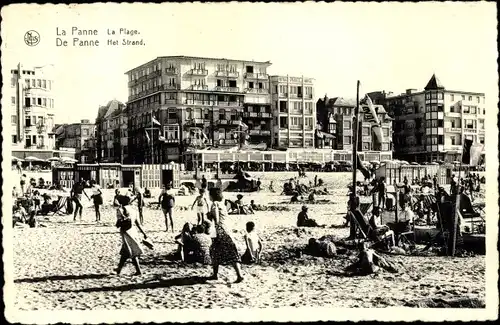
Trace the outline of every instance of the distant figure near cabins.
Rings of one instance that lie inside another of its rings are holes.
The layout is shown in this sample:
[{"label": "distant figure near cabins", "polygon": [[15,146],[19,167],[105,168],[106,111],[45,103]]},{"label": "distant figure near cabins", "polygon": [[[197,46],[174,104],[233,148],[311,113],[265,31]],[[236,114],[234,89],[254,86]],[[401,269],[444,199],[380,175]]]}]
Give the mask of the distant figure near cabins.
[{"label": "distant figure near cabins", "polygon": [[385,177],[381,177],[379,180],[378,185],[378,207],[380,207],[383,211],[385,208],[385,203],[387,195],[387,187],[385,181]]}]

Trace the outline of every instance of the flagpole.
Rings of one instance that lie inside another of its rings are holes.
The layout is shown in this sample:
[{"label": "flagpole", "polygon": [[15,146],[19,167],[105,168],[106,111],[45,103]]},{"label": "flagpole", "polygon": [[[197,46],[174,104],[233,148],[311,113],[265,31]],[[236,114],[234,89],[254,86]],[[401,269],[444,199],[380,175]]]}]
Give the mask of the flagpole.
[{"label": "flagpole", "polygon": [[150,112],[151,116],[151,133],[152,131],[151,138],[151,160],[153,166],[154,164],[154,147],[153,149],[154,142],[153,119],[153,112],[152,108]]},{"label": "flagpole", "polygon": [[353,138],[353,152],[352,156],[353,174],[353,182],[352,189],[353,199],[355,199],[356,201],[357,195],[357,189],[356,185],[357,181],[357,153],[358,131],[359,108],[359,94],[360,82],[358,79],[357,83],[356,104],[354,116],[353,133],[354,131]]}]

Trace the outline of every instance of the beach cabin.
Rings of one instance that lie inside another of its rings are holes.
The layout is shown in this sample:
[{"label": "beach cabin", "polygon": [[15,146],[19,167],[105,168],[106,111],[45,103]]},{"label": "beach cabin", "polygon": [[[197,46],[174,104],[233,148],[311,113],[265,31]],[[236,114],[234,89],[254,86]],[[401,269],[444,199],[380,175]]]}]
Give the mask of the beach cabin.
[{"label": "beach cabin", "polygon": [[379,167],[375,172],[376,178],[385,177],[387,185],[392,185],[402,183],[406,175],[409,182],[416,178],[422,179],[424,177],[428,175],[432,176],[437,175],[439,185],[442,185],[450,183],[452,171],[449,167],[436,165],[407,165],[396,162],[386,162]]},{"label": "beach cabin", "polygon": [[87,164],[76,164],[72,166],[57,166],[52,171],[52,180],[53,184],[59,183],[66,188],[71,188],[76,180],[84,179],[85,181],[94,180],[103,188],[115,188],[133,186],[138,186],[150,188],[158,188],[169,183],[171,183],[174,188],[178,188],[180,183],[180,165],[172,162],[168,164],[146,165],[124,165],[117,163]]}]

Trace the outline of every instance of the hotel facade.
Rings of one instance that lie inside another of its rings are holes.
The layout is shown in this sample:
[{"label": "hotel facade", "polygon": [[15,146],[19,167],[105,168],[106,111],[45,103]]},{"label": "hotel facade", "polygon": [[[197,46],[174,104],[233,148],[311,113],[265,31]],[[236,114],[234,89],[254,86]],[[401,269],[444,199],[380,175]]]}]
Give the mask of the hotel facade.
[{"label": "hotel facade", "polygon": [[[10,71],[10,83],[4,87],[4,99],[9,101],[11,126],[10,124],[12,150],[13,156],[20,158],[31,156],[44,159],[60,155],[55,150],[55,136],[53,131],[54,125],[54,113],[56,103],[54,93],[53,67],[50,65],[39,67],[26,67],[20,62],[16,68]],[[8,110],[4,110],[4,118],[8,118],[7,115]]]},{"label": "hotel facade", "polygon": [[[180,56],[168,56],[157,58],[127,72],[129,94],[127,106],[129,163],[162,163],[181,160],[183,152],[196,141],[201,141],[192,130],[199,130],[206,136],[205,143],[217,148],[233,147],[239,144],[241,130],[239,126],[240,120],[248,126],[248,143],[271,145],[272,127],[272,114],[267,69],[272,63],[266,62]],[[152,117],[161,124],[152,123]]]},{"label": "hotel facade", "polygon": [[394,154],[396,158],[410,161],[423,162],[442,161],[447,162],[460,161],[464,139],[469,139],[484,144],[485,140],[485,94],[476,92],[448,90],[441,83],[437,77],[433,75],[422,92],[414,89],[409,89],[401,95],[387,97],[385,101],[388,108],[394,114]]},{"label": "hotel facade", "polygon": [[313,78],[284,76],[271,76],[270,81],[272,92],[272,109],[274,122],[272,143],[273,147],[290,148],[314,148],[314,138],[316,127],[316,115],[314,101],[314,82]]},{"label": "hotel facade", "polygon": [[[316,138],[316,147],[324,149],[342,150],[353,151],[353,134],[354,136],[353,123],[354,113],[356,105],[356,99],[346,99],[341,97],[329,98],[325,95],[316,102],[316,111],[318,123],[321,133]],[[365,114],[363,113],[365,104],[360,104],[360,121],[358,133],[358,151],[366,153],[362,156],[366,161],[379,160],[388,160],[392,159],[392,119],[382,104],[376,104],[374,106],[381,124],[383,137],[383,142],[379,143],[372,132],[370,122],[365,122]]]}]

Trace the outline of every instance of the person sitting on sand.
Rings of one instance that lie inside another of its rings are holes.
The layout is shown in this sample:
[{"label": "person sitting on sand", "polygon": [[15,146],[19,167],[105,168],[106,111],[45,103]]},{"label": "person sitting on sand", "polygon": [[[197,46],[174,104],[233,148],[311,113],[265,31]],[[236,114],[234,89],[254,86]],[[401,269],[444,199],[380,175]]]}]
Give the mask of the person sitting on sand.
[{"label": "person sitting on sand", "polygon": [[337,250],[335,245],[332,241],[325,237],[318,239],[314,238],[310,238],[305,250],[306,254],[319,257],[332,257],[337,255]]},{"label": "person sitting on sand", "polygon": [[309,195],[308,198],[308,202],[313,203],[315,203],[316,202],[315,193],[313,190]]},{"label": "person sitting on sand", "polygon": [[13,222],[14,226],[17,222],[25,223],[27,219],[27,215],[28,215],[25,209],[22,205],[21,202],[17,202],[16,206],[14,206],[13,211]]},{"label": "person sitting on sand", "polygon": [[120,203],[118,201],[118,197],[120,196],[120,192],[119,189],[115,189],[115,194],[113,200],[113,206],[115,207],[119,207],[120,205]]},{"label": "person sitting on sand", "polygon": [[310,219],[308,213],[308,207],[304,205],[299,213],[297,217],[297,226],[300,227],[317,227],[319,226],[315,220],[314,219]]},{"label": "person sitting on sand", "polygon": [[255,223],[250,221],[246,225],[246,233],[244,236],[244,240],[246,244],[246,250],[241,259],[243,264],[247,264],[258,263],[260,262],[261,255],[263,248],[263,244],[261,239],[255,231]]},{"label": "person sitting on sand", "polygon": [[275,192],[274,187],[273,181],[271,179],[269,187],[269,191],[273,193]]},{"label": "person sitting on sand", "polygon": [[249,205],[253,211],[265,211],[266,209],[266,207],[262,205],[258,204],[256,204],[254,200],[251,200]]},{"label": "person sitting on sand", "polygon": [[212,263],[210,253],[210,248],[212,244],[212,239],[210,235],[210,230],[211,224],[209,221],[205,220],[202,224],[198,225],[194,228],[191,236],[192,240],[192,255],[188,255],[187,262],[195,262],[203,264],[208,265]]},{"label": "person sitting on sand", "polygon": [[370,248],[367,242],[361,243],[362,248],[357,261],[345,269],[350,273],[353,273],[361,275],[367,275],[375,273],[379,271],[381,267],[388,271],[392,273],[396,273],[399,271],[394,266],[387,262],[384,258],[377,254],[374,250]]},{"label": "person sitting on sand", "polygon": [[292,196],[290,202],[292,203],[296,203],[300,202],[299,195],[296,191]]},{"label": "person sitting on sand", "polygon": [[239,194],[237,195],[237,199],[235,202],[236,206],[237,204],[238,214],[252,214],[254,213],[253,209],[249,206],[243,203],[243,195]]},{"label": "person sitting on sand", "polygon": [[175,237],[175,242],[177,243],[178,247],[177,253],[179,254],[180,258],[180,260],[184,262],[186,258],[186,256],[188,256],[192,250],[192,234],[193,228],[191,224],[189,223],[185,223],[180,234]]}]

